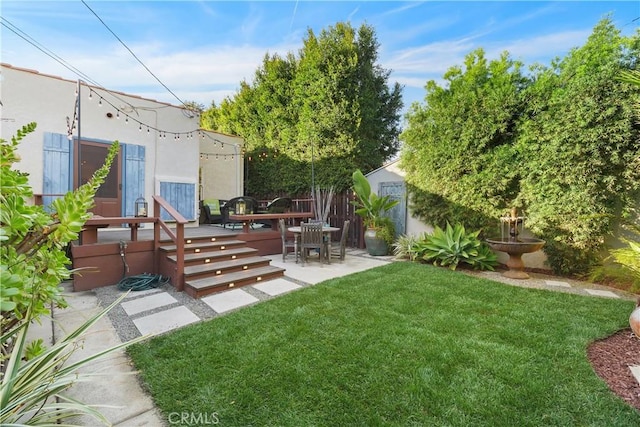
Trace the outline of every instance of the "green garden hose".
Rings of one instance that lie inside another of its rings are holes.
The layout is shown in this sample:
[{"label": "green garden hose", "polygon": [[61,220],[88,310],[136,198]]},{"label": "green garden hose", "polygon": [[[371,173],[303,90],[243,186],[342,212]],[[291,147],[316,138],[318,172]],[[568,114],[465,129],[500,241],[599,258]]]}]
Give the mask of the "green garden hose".
[{"label": "green garden hose", "polygon": [[117,285],[118,289],[124,291],[140,291],[153,289],[165,284],[169,284],[169,277],[164,277],[160,275],[145,273],[135,276],[125,277],[126,273],[130,271],[125,257],[126,255],[127,243],[121,239],[120,244],[120,254],[123,264],[123,276]]},{"label": "green garden hose", "polygon": [[118,289],[124,291],[128,290],[135,291],[139,291],[153,289],[169,283],[169,278],[154,274],[144,273],[136,276],[125,277],[119,281],[117,285]]}]

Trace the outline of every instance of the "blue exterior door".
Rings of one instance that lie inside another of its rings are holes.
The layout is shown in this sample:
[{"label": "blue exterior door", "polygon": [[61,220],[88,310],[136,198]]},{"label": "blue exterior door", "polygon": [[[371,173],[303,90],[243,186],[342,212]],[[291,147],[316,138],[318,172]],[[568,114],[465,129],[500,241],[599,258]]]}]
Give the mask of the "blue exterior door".
[{"label": "blue exterior door", "polygon": [[401,181],[397,182],[383,182],[379,183],[378,194],[381,197],[386,195],[390,196],[390,198],[399,202],[395,207],[388,211],[386,216],[391,218],[395,226],[395,237],[406,233],[407,201],[405,182]]}]

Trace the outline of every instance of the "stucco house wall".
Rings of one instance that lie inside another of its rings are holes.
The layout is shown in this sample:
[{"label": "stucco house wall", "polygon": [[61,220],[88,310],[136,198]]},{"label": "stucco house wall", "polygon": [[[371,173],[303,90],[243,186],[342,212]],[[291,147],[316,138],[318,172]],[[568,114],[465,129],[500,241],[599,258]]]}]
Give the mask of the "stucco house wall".
[{"label": "stucco house wall", "polygon": [[200,141],[200,157],[199,161],[200,171],[200,190],[202,199],[217,199],[226,200],[243,195],[244,181],[244,162],[243,151],[244,141],[241,137],[210,131],[202,131]]},{"label": "stucco house wall", "polygon": [[[207,136],[199,130],[199,117],[184,108],[161,102],[93,86],[5,64],[0,64],[1,77],[0,92],[2,123],[1,138],[8,140],[24,125],[30,122],[37,122],[37,129],[23,140],[18,150],[22,160],[16,167],[30,175],[30,184],[37,195],[46,193],[46,172],[47,149],[52,139],[65,146],[68,136],[68,118],[72,123],[74,116],[80,118],[72,133],[73,142],[68,142],[70,153],[65,153],[70,160],[67,174],[77,172],[76,158],[78,130],[81,139],[107,145],[117,140],[121,143],[122,189],[128,196],[123,198],[122,216],[133,215],[133,200],[142,195],[150,204],[152,195],[160,194],[196,225],[199,213],[198,200],[200,195],[199,174],[201,166],[200,147]],[[229,179],[219,183],[224,195],[235,194],[238,174],[242,178],[242,171],[223,175]]]}]

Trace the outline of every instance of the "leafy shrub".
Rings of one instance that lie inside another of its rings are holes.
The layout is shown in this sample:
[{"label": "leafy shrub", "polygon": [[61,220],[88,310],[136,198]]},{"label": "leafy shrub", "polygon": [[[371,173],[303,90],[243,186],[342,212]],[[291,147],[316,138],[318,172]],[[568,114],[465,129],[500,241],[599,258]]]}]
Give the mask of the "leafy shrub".
[{"label": "leafy shrub", "polygon": [[130,344],[122,344],[80,361],[64,364],[79,346],[82,334],[107,312],[102,312],[50,348],[44,348],[40,339],[27,343],[28,327],[49,311],[51,306],[66,307],[59,284],[73,273],[67,267],[70,263],[65,253],[66,244],[76,239],[90,213],[96,191],[107,175],[120,145],[117,141],[112,144],[104,164],[87,183],[52,203],[53,214],[46,213],[44,208],[26,203],[33,195],[28,182],[28,176],[12,168],[20,159],[17,153],[18,143],[36,128],[36,123],[30,123],[19,130],[10,142],[0,139],[0,285],[0,379],[0,425],[55,425],[68,418],[80,414],[90,414],[103,423],[108,424],[107,420],[93,408],[68,398],[61,394],[75,382],[90,376],[77,373],[78,369],[98,357]]},{"label": "leafy shrub", "polygon": [[537,66],[526,76],[521,70],[522,66],[505,55],[498,60],[487,61],[482,50],[468,54],[462,66],[454,66],[444,74],[445,86],[433,81],[427,82],[424,105],[415,104],[407,116],[408,125],[402,135],[404,146],[401,161],[408,182],[415,213],[427,223],[442,226],[444,219],[487,230],[491,225],[483,217],[497,219],[504,210],[515,206],[528,213],[527,229],[547,242],[543,249],[554,272],[562,274],[582,274],[601,261],[607,238],[614,232],[618,222],[637,204],[640,187],[640,129],[634,105],[640,98],[637,75],[623,81],[617,78],[622,70],[636,70],[640,49],[640,35],[623,37],[608,18],[600,21],[584,45],[570,51],[566,57],[553,61],[549,67]]},{"label": "leafy shrub", "polygon": [[402,234],[392,245],[393,251],[395,258],[400,259],[407,259],[411,261],[415,261],[418,256],[417,247],[420,237],[413,235],[406,235]]},{"label": "leafy shrub", "polygon": [[425,236],[425,240],[417,245],[417,249],[420,253],[421,258],[427,261],[432,261],[434,265],[446,266],[454,271],[460,262],[470,265],[473,269],[489,270],[494,270],[494,266],[497,265],[497,257],[489,247],[478,238],[480,231],[467,233],[462,224],[456,224],[453,228],[448,222],[445,230],[436,226],[433,233]]}]

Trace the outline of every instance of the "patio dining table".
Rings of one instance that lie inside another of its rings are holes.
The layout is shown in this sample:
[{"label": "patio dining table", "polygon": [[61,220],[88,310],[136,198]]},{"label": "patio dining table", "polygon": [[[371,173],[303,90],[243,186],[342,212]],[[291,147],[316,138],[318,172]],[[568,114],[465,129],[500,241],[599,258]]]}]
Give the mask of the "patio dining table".
[{"label": "patio dining table", "polygon": [[[329,225],[323,225],[322,229],[324,237],[325,245],[324,249],[328,255],[327,258],[327,263],[330,264],[331,258],[330,253],[331,255],[331,240],[330,236],[332,232],[340,231],[341,229],[337,227],[327,226]],[[293,233],[295,241],[296,249],[298,246],[298,242],[300,238],[301,232],[301,226],[293,226],[286,229]]]}]

